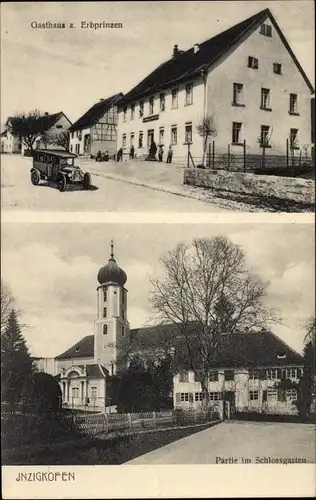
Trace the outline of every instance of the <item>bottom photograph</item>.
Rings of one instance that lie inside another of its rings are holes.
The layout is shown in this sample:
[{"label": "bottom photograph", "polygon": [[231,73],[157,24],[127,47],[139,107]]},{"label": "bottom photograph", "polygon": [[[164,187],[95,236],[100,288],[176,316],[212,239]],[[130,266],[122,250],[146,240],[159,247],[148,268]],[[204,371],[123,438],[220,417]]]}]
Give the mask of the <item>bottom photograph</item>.
[{"label": "bottom photograph", "polygon": [[315,463],[315,417],[316,413],[315,366],[314,224],[269,223],[253,224],[78,224],[32,224],[2,223],[1,331],[1,424],[3,465],[234,464]]}]

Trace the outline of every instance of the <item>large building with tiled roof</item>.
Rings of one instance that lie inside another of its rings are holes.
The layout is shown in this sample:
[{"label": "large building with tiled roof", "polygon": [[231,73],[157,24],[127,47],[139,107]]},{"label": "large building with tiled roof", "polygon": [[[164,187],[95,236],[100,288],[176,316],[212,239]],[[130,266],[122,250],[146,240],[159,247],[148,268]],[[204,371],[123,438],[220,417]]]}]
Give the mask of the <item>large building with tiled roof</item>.
[{"label": "large building with tiled roof", "polygon": [[100,150],[103,154],[107,151],[110,156],[116,154],[117,150],[117,104],[124,94],[118,93],[105,99],[101,99],[84,113],[72,126],[70,130],[70,151],[80,156],[84,155],[86,156],[95,157]]},{"label": "large building with tiled roof", "polygon": [[310,98],[314,91],[312,85],[269,9],[265,9],[209,39],[187,50],[182,50],[176,44],[171,58],[161,64],[125,95],[119,104],[119,144],[127,155],[132,144],[138,157],[147,156],[152,141],[164,147],[165,157],[168,147],[172,145],[174,162],[186,163],[189,143],[193,159],[200,161],[203,149],[203,139],[198,133],[196,127],[203,117],[212,116],[215,134],[209,139],[215,143],[215,154],[220,153],[242,155],[244,143],[247,153],[262,155],[262,145],[267,146],[267,154],[285,155],[287,139],[295,151],[304,145],[311,146]]},{"label": "large building with tiled roof", "polygon": [[[97,310],[94,333],[86,336],[62,353],[55,357],[53,374],[57,377],[61,387],[63,396],[63,403],[69,406],[89,410],[106,411],[113,401],[113,377],[119,377],[127,367],[132,356],[140,356],[146,359],[149,355],[157,359],[169,355],[177,356],[178,373],[174,375],[173,394],[174,406],[180,408],[198,407],[202,401],[201,384],[195,380],[186,351],[186,344],[181,324],[166,324],[130,329],[128,320],[127,291],[125,287],[127,280],[127,273],[117,264],[112,243],[109,262],[100,269],[97,275]],[[280,392],[276,383],[285,378],[297,382],[302,374],[303,358],[283,341],[270,331],[261,330],[219,335],[217,344],[210,359],[210,371],[208,387],[211,404],[215,405],[224,400],[229,402],[230,409],[257,408],[261,411],[296,412],[292,401],[296,399],[296,392],[293,388]],[[193,322],[186,329],[186,336],[199,336],[199,325]],[[36,360],[40,370],[45,370],[46,365],[40,360]],[[198,359],[198,351],[194,356]]]}]

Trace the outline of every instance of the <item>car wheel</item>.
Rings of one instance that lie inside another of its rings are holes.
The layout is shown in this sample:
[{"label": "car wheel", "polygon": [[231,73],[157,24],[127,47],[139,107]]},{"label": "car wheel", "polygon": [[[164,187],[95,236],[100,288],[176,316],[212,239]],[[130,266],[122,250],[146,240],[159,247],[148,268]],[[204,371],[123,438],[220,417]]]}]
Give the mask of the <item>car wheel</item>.
[{"label": "car wheel", "polygon": [[58,188],[60,192],[64,192],[66,189],[67,185],[67,181],[65,176],[63,175],[61,175],[58,180]]},{"label": "car wheel", "polygon": [[38,171],[37,170],[33,170],[31,173],[31,180],[32,184],[36,186],[37,185],[39,184],[40,180],[40,175]]},{"label": "car wheel", "polygon": [[91,184],[91,177],[89,173],[87,171],[84,175],[83,184],[84,188],[88,190],[89,188],[90,190]]}]

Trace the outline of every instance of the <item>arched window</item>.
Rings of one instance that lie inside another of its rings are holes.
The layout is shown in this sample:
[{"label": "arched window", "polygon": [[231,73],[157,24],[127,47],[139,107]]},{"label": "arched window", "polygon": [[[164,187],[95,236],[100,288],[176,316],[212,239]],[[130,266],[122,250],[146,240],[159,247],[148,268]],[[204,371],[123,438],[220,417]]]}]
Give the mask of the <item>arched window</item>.
[{"label": "arched window", "polygon": [[107,316],[107,309],[108,308],[104,307],[103,312],[103,317],[106,318]]},{"label": "arched window", "polygon": [[107,324],[104,324],[103,327],[103,333],[105,336],[108,332],[107,331],[108,329]]},{"label": "arched window", "polygon": [[105,288],[107,287],[103,288],[103,301],[106,302],[107,302],[107,288]]}]

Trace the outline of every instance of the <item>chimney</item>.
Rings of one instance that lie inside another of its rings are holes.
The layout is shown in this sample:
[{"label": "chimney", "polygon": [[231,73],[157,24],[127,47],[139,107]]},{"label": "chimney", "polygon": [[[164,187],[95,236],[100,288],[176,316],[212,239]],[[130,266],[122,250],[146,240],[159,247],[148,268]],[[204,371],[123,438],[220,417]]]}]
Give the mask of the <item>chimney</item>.
[{"label": "chimney", "polygon": [[173,57],[176,57],[179,53],[178,45],[176,45],[178,44],[174,45],[173,53]]},{"label": "chimney", "polygon": [[199,44],[194,44],[194,53],[195,55],[198,51],[199,53],[200,48]]},{"label": "chimney", "polygon": [[45,116],[48,116],[49,114],[49,112],[45,112]]}]

